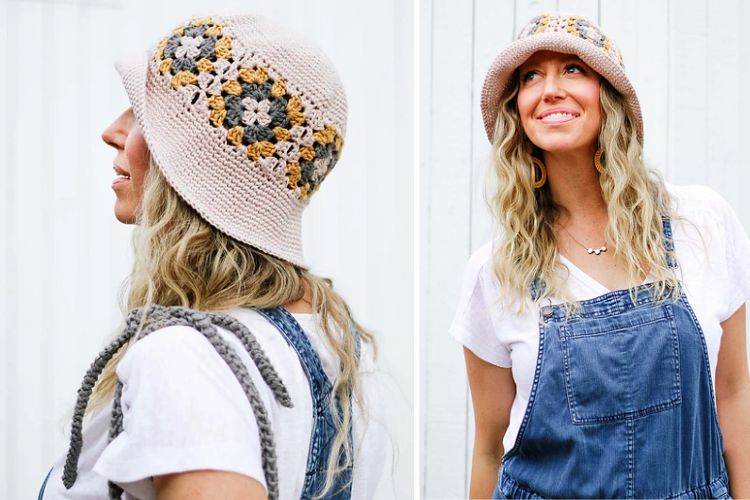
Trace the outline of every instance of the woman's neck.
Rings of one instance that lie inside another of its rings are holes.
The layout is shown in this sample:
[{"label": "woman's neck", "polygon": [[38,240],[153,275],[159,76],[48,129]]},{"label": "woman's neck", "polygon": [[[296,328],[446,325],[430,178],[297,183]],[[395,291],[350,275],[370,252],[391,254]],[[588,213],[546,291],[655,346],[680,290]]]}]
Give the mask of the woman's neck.
[{"label": "woman's neck", "polygon": [[304,296],[300,299],[283,304],[283,307],[292,313],[310,313],[314,312],[312,308],[312,294],[309,285],[305,284],[305,289]]},{"label": "woman's neck", "polygon": [[607,207],[602,195],[598,172],[594,166],[593,153],[584,151],[559,154],[545,153],[545,165],[547,169],[549,187],[554,203],[563,209],[562,224],[566,221],[576,224],[592,224],[599,225],[597,222],[607,218]]}]

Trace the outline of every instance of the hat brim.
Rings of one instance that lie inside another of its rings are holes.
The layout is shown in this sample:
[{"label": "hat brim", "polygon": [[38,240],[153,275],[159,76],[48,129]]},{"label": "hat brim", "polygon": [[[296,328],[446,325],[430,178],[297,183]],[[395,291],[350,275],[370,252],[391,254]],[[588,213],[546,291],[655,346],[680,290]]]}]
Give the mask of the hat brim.
[{"label": "hat brim", "polygon": [[148,66],[148,55],[144,52],[142,55],[125,58],[116,61],[115,67],[120,76],[137,121],[141,129],[144,129],[145,102],[146,82]]},{"label": "hat brim", "polygon": [[598,47],[589,41],[558,32],[551,32],[534,35],[515,41],[495,58],[484,80],[480,100],[484,126],[489,141],[493,142],[496,122],[499,110],[501,96],[506,91],[515,70],[536,52],[546,50],[567,54],[577,55],[580,59],[609,81],[616,90],[622,94],[635,119],[639,141],[643,142],[643,123],[640,105],[634,88],[621,67]]}]

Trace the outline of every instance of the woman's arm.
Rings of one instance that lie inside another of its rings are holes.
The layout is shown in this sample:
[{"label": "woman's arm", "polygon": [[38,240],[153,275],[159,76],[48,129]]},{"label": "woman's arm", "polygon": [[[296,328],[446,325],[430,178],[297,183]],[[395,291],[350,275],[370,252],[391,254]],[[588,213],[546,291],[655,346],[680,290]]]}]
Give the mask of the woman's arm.
[{"label": "woman's arm", "polygon": [[511,369],[499,367],[481,359],[464,346],[464,351],[469,384],[471,391],[475,420],[475,436],[472,460],[472,470],[470,488],[470,498],[491,498],[497,482],[499,467],[504,452],[502,440],[509,423],[510,413],[516,390]]},{"label": "woman's arm", "polygon": [[748,373],[746,338],[745,305],[743,305],[729,318],[721,323],[723,331],[718,358],[715,383],[717,411],[724,444],[724,456],[728,471],[730,486],[730,495],[734,498],[750,498],[750,377]]},{"label": "woman's arm", "polygon": [[158,500],[267,500],[267,492],[260,482],[248,476],[232,472],[211,470],[201,470],[157,476],[153,478],[154,485]]}]

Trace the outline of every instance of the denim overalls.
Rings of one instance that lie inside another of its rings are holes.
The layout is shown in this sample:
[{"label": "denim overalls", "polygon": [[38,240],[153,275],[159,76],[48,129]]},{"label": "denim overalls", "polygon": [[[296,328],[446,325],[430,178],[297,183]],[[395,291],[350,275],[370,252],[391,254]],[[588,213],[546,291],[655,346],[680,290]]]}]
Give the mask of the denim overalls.
[{"label": "denim overalls", "polygon": [[[334,417],[329,403],[334,388],[324,371],[319,358],[306,335],[299,324],[287,310],[281,307],[257,311],[276,327],[297,354],[309,382],[312,400],[313,422],[304,484],[301,499],[308,500],[321,491],[325,481],[327,466],[335,434]],[[334,500],[348,500],[351,496],[352,465],[350,465],[337,475],[332,487],[324,498]],[[39,492],[38,499],[43,500],[46,486],[50,473],[48,473]],[[360,346],[359,336],[355,333],[358,359]],[[349,431],[349,441],[352,442],[352,428],[350,420]]]},{"label": "denim overalls", "polygon": [[[652,284],[638,286],[636,304],[632,302],[627,289],[613,291],[592,299],[581,301],[581,312],[564,321],[565,310],[562,304],[541,306],[538,357],[528,404],[514,446],[503,458],[494,498],[538,498],[542,497],[593,498],[728,498],[728,478],[723,457],[722,437],[717,420],[708,354],[702,329],[681,287],[679,301],[656,302]],[[670,222],[666,216],[663,220],[665,247],[674,250]],[[544,282],[533,281],[531,288],[532,300],[537,297]],[[677,264],[669,253],[666,263],[674,268]]]},{"label": "denim overalls", "polygon": [[[313,424],[309,449],[305,480],[301,500],[308,500],[321,491],[325,481],[328,461],[335,435],[334,419],[330,406],[330,398],[333,393],[333,385],[324,372],[320,360],[299,324],[286,309],[279,307],[274,309],[258,310],[261,314],[273,323],[297,353],[310,385],[313,411]],[[350,465],[339,474],[325,498],[333,500],[348,500],[351,496],[352,465]],[[350,419],[349,432],[349,441],[352,442],[352,428]],[[359,337],[355,334],[357,345],[357,357],[359,357]]]}]

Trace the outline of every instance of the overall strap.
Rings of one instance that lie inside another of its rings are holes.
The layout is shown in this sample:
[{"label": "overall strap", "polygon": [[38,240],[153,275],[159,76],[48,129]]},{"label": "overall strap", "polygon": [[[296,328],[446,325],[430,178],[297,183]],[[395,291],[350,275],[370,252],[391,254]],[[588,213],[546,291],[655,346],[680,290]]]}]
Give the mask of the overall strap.
[{"label": "overall strap", "polygon": [[546,287],[546,284],[543,279],[537,277],[532,280],[530,286],[530,292],[532,301],[536,301],[539,296],[543,293]]},{"label": "overall strap", "polygon": [[[257,310],[276,327],[297,354],[309,383],[313,406],[313,424],[305,480],[301,498],[307,500],[318,494],[321,490],[325,482],[327,466],[335,436],[335,425],[330,403],[330,399],[333,394],[333,384],[326,375],[318,356],[300,325],[288,311],[281,307]],[[351,466],[345,468],[335,477],[334,484],[324,498],[329,499],[347,499],[351,497]],[[360,354],[360,337],[354,329],[357,361]],[[336,408],[341,419],[342,411],[338,395],[334,395]],[[352,441],[352,425],[350,419],[348,431],[350,444]],[[339,459],[339,464],[344,465],[346,457],[342,452]]]},{"label": "overall strap", "polygon": [[[264,381],[271,389],[277,402],[283,406],[292,407],[292,403],[286,388],[254,336],[244,324],[227,314],[192,310],[188,308],[152,305],[145,309],[136,308],[129,312],[123,333],[101,352],[87,372],[79,391],[72,422],[70,444],[63,472],[63,484],[70,490],[77,478],[77,468],[82,446],[82,422],[90,395],[104,368],[118,350],[132,339],[140,339],[157,330],[171,326],[188,326],[203,334],[223,360],[227,363],[242,387],[249,401],[258,425],[262,456],[262,464],[268,488],[268,498],[278,499],[278,475],[274,440],[269,416],[256,387],[246,367],[235,351],[218,333],[217,326],[225,329],[237,336],[257,367]],[[117,380],[112,407],[112,417],[109,438],[110,442],[122,432],[123,418],[121,404],[122,382]],[[110,481],[109,486],[109,499],[121,499],[122,489]]]},{"label": "overall strap", "polygon": [[327,405],[329,396],[333,387],[324,370],[318,356],[298,322],[287,310],[281,307],[257,311],[271,322],[281,333],[289,345],[293,347],[298,356],[309,381],[313,404],[316,409],[321,405]]},{"label": "overall strap", "polygon": [[674,244],[670,219],[668,216],[664,215],[662,217],[662,222],[664,241],[664,245],[666,252],[666,261],[668,266],[672,268],[678,267],[677,264],[674,253],[675,253]]}]

